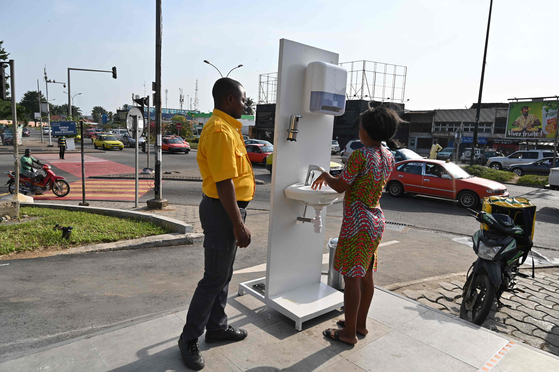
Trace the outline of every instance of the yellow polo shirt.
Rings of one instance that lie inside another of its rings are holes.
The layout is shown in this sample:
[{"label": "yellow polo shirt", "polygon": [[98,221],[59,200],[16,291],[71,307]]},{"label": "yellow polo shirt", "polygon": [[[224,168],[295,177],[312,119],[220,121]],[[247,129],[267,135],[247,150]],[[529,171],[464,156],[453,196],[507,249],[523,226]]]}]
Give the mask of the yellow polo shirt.
[{"label": "yellow polo shirt", "polygon": [[216,182],[232,179],[234,184],[237,201],[249,201],[253,199],[255,191],[255,182],[252,167],[248,157],[241,131],[242,123],[218,109],[214,109],[211,117],[204,126],[199,141],[197,153],[197,160],[203,181],[202,188],[203,193],[212,198],[219,198],[217,193]]}]

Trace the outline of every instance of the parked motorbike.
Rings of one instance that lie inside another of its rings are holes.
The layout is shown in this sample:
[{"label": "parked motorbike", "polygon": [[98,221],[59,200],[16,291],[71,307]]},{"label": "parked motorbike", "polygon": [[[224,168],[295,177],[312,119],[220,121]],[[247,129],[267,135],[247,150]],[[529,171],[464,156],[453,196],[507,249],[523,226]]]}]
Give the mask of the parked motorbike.
[{"label": "parked motorbike", "polygon": [[[474,214],[475,219],[482,224],[482,228],[473,235],[473,249],[479,258],[474,262],[468,271],[466,283],[463,288],[463,296],[460,311],[460,317],[479,325],[483,323],[489,314],[496,298],[498,307],[503,306],[499,299],[504,291],[515,291],[515,275],[527,276],[520,273],[518,269],[525,261],[533,245],[527,222],[524,226],[519,226],[509,215],[501,213],[476,212],[471,210]],[[522,209],[519,214],[522,218]]]},{"label": "parked motorbike", "polygon": [[[57,176],[51,169],[51,165],[45,164],[42,168],[46,175],[40,175],[36,178],[36,182],[31,186],[31,179],[20,174],[20,185],[19,192],[25,194],[29,193],[34,189],[36,193],[40,194],[45,192],[50,189],[58,197],[65,197],[70,191],[70,186],[63,176]],[[7,183],[10,194],[14,194],[15,190],[15,174],[12,170],[7,172],[9,179]]]}]

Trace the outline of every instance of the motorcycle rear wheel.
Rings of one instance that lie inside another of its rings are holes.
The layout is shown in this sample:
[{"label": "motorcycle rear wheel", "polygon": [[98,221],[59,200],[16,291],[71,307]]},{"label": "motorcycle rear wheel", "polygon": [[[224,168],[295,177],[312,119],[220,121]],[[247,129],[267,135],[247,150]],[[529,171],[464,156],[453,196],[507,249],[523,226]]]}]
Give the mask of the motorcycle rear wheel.
[{"label": "motorcycle rear wheel", "polygon": [[57,180],[56,182],[52,184],[52,190],[54,194],[58,197],[63,197],[69,194],[70,190],[70,187],[68,183],[64,180]]},{"label": "motorcycle rear wheel", "polygon": [[8,189],[10,194],[14,194],[15,192],[14,180],[12,179],[11,178],[8,182]]},{"label": "motorcycle rear wheel", "polygon": [[467,320],[477,325],[481,325],[490,313],[495,297],[495,287],[486,272],[481,272],[475,279],[469,300],[463,297],[460,309],[460,318]]}]

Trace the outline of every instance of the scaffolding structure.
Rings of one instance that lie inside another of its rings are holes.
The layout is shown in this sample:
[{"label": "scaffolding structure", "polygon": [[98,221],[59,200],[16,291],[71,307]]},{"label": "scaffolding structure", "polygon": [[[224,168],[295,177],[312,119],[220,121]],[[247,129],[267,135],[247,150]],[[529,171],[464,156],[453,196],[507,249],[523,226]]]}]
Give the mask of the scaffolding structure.
[{"label": "scaffolding structure", "polygon": [[405,91],[407,68],[406,66],[363,60],[358,61],[344,62],[338,64],[348,70],[348,84],[346,94],[348,100],[369,100],[398,102],[403,103],[405,100]]},{"label": "scaffolding structure", "polygon": [[[405,102],[405,90],[407,70],[406,66],[364,60],[345,62],[338,64],[348,70],[348,85],[346,91],[346,100],[374,100],[382,102],[387,101],[398,102],[402,103]],[[276,102],[277,88],[277,72],[262,74],[259,77],[259,91],[258,104],[272,104]]]}]

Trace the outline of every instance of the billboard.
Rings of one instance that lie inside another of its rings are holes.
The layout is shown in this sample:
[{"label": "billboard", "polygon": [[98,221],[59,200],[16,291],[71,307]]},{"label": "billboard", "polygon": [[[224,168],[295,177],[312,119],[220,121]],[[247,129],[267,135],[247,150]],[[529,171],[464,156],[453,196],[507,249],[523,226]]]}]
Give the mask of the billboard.
[{"label": "billboard", "polygon": [[521,139],[554,139],[557,131],[557,116],[559,105],[559,101],[545,101],[531,102],[513,102],[509,104],[509,108],[506,133],[506,138]]}]

